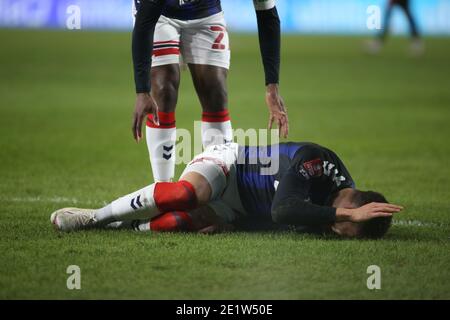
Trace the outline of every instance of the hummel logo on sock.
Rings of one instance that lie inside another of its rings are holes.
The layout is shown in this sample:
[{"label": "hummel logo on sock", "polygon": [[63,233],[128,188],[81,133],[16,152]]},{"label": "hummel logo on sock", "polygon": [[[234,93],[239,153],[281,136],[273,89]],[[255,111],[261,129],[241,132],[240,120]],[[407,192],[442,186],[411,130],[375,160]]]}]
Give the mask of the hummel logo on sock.
[{"label": "hummel logo on sock", "polygon": [[172,150],[174,146],[175,145],[172,145],[168,146],[163,146],[163,151],[168,152],[169,153],[165,153],[163,152],[163,155],[162,155],[164,159],[168,160],[172,157],[172,153],[169,151],[173,151]]},{"label": "hummel logo on sock", "polygon": [[138,196],[137,197],[132,199],[130,205],[134,210],[138,210],[137,209],[142,207],[143,206],[141,202],[140,201],[140,195]]}]

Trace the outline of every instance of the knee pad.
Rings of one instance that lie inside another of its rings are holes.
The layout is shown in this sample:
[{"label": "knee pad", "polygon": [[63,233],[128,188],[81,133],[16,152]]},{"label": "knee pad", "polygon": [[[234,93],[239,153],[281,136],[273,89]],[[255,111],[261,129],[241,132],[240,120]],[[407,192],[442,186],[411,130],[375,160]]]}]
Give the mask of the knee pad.
[{"label": "knee pad", "polygon": [[156,183],[154,193],[155,204],[161,213],[172,211],[187,211],[195,209],[197,206],[197,199],[194,187],[188,182],[183,180],[176,182],[162,182]]}]

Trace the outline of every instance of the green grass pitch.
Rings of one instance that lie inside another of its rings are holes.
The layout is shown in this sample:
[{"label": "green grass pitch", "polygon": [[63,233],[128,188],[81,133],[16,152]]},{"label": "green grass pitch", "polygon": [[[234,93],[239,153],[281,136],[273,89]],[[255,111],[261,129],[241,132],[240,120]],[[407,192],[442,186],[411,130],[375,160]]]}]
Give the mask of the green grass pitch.
[{"label": "green grass pitch", "polygon": [[[134,100],[129,33],[106,33],[0,30],[0,299],[28,298],[87,299],[99,298],[180,299],[299,299],[307,298],[418,299],[450,299],[450,41],[442,38],[426,38],[427,52],[421,59],[408,56],[406,39],[392,39],[380,57],[362,54],[362,38],[283,35],[281,89],[289,109],[290,140],[318,142],[332,148],[342,157],[360,188],[380,190],[391,201],[405,206],[405,211],[395,217],[395,224],[385,239],[378,241],[342,240],[290,233],[239,233],[208,236],[192,234],[141,234],[124,231],[95,231],[66,234],[55,232],[48,221],[51,211],[64,206],[96,207],[152,182],[145,143],[135,144],[130,127]],[[229,77],[230,110],[235,128],[264,128],[267,123],[262,70],[256,36],[232,34],[232,66]],[[200,119],[200,107],[188,74],[184,71],[177,114],[177,127],[192,129],[194,120]],[[81,290],[67,290],[67,265],[78,265],[81,269]],[[378,265],[381,269],[381,290],[367,290],[368,265]]]}]

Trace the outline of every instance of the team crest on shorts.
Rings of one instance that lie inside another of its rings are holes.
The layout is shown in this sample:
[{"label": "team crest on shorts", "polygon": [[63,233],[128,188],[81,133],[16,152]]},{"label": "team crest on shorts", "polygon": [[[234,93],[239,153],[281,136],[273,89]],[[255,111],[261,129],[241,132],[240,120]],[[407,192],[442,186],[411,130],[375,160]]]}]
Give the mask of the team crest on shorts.
[{"label": "team crest on shorts", "polygon": [[303,163],[303,168],[300,169],[300,173],[303,175],[307,178],[312,177],[318,177],[322,176],[323,172],[323,168],[322,161],[320,158]]}]

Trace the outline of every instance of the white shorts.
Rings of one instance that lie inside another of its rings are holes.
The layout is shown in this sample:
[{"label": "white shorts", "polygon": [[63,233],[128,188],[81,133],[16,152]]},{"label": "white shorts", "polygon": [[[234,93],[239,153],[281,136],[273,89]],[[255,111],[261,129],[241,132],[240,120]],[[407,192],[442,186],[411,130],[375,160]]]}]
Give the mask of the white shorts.
[{"label": "white shorts", "polygon": [[230,59],[229,38],[223,13],[221,12],[205,18],[192,20],[181,20],[168,18],[164,16],[160,17],[156,26],[154,37],[154,42],[152,66],[157,66],[180,63],[180,53],[184,63],[210,65],[221,67],[229,69],[230,63]]},{"label": "white shorts", "polygon": [[212,145],[206,148],[204,152],[196,156],[187,166],[181,176],[181,178],[189,172],[195,172],[201,174],[210,184],[212,191],[211,202],[207,205],[211,208],[227,223],[231,223],[239,217],[247,215],[241,202],[238,189],[236,173],[236,164],[238,157],[239,146],[235,143],[228,143],[219,145]]}]

